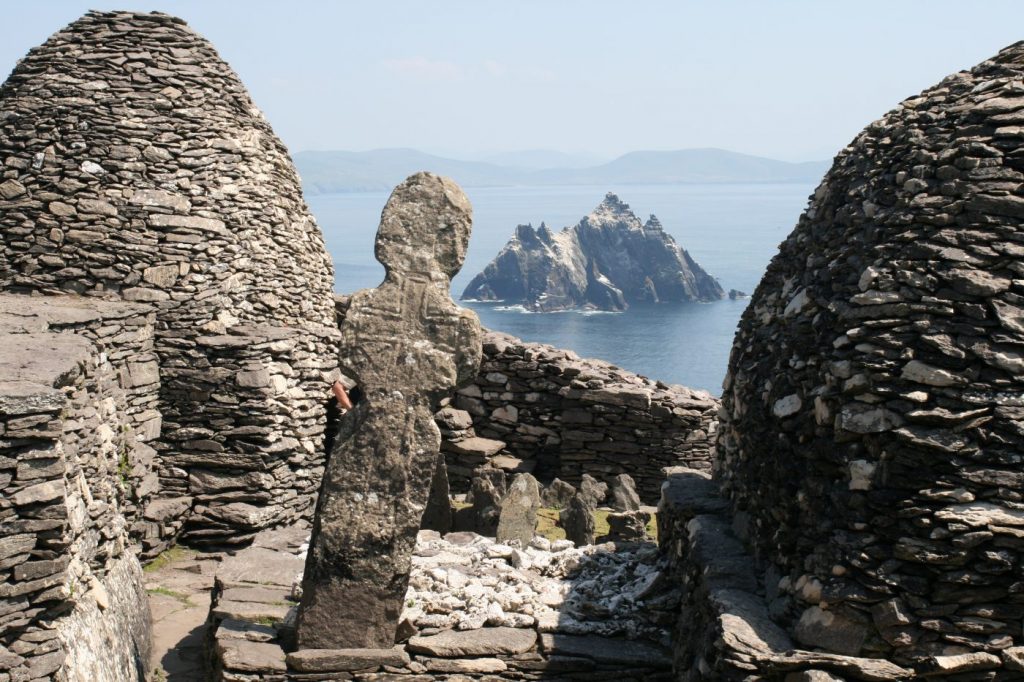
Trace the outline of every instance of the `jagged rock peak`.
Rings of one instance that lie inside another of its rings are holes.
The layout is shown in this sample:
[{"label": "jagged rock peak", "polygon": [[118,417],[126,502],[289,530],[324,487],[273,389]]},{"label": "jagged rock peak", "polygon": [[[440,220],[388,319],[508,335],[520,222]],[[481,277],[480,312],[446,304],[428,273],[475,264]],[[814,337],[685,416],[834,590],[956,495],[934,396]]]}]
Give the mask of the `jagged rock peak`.
[{"label": "jagged rock peak", "polygon": [[703,301],[720,299],[725,295],[717,281],[703,270],[662,228],[661,223],[653,214],[645,225],[616,194],[609,192],[598,206],[575,225],[554,234],[544,223],[537,231],[530,224],[517,226],[514,236],[484,270],[474,278],[462,295],[462,299],[497,300],[523,305],[533,310],[548,311],[585,308],[620,311],[637,302]]},{"label": "jagged rock peak", "polygon": [[595,213],[601,212],[622,213],[631,213],[629,204],[623,202],[614,192],[607,192],[600,205],[595,209]]}]

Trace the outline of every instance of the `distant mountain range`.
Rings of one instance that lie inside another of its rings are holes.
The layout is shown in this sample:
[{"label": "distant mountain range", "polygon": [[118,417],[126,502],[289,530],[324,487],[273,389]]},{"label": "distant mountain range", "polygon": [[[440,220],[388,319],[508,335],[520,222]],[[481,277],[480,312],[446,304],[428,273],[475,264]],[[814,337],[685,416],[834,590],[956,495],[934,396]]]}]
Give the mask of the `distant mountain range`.
[{"label": "distant mountain range", "polygon": [[[385,149],[362,152],[336,151],[308,151],[295,154],[294,160],[302,178],[305,191],[310,194],[389,190],[416,171],[427,170],[451,177],[465,187],[583,185],[609,187],[637,184],[804,182],[817,182],[827,170],[830,161],[793,163],[711,148],[670,151],[640,151],[628,153],[609,162],[583,167],[575,167],[580,157],[538,150],[492,156],[505,163],[459,160],[437,156],[410,149]],[[562,161],[562,167],[534,168],[541,161]]]}]

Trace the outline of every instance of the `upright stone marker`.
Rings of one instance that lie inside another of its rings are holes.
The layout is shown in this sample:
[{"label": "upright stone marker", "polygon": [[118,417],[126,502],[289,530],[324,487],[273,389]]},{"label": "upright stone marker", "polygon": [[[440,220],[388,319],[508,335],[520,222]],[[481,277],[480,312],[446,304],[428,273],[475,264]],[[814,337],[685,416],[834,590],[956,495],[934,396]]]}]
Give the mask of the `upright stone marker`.
[{"label": "upright stone marker", "polygon": [[344,421],[324,474],[303,581],[303,596],[296,625],[299,648],[385,648],[393,645],[409,577],[411,555],[427,501],[441,436],[432,418],[441,399],[476,375],[481,356],[481,331],[475,314],[455,305],[449,295],[450,280],[463,263],[471,228],[471,205],[456,183],[429,173],[417,173],[396,188],[385,207],[376,239],[376,257],[386,268],[386,278],[378,288],[354,293],[342,331],[340,359],[344,373],[356,380],[364,395]]}]

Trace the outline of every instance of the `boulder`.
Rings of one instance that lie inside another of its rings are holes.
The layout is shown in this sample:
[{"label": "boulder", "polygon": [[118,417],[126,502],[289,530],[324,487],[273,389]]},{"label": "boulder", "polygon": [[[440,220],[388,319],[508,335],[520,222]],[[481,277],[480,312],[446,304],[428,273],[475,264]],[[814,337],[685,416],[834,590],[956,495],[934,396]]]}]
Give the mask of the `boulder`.
[{"label": "boulder", "polygon": [[609,526],[609,534],[602,539],[613,541],[642,541],[648,539],[646,527],[651,518],[650,514],[638,510],[608,514],[607,519]]},{"label": "boulder", "polygon": [[579,494],[588,499],[590,506],[595,508],[604,503],[608,493],[608,484],[599,481],[588,474],[583,474],[581,478],[581,483],[579,489]]},{"label": "boulder", "polygon": [[478,476],[473,478],[471,484],[470,496],[472,501],[469,517],[472,527],[468,529],[481,535],[492,537],[496,535],[501,509],[502,492],[492,483],[492,479]]}]

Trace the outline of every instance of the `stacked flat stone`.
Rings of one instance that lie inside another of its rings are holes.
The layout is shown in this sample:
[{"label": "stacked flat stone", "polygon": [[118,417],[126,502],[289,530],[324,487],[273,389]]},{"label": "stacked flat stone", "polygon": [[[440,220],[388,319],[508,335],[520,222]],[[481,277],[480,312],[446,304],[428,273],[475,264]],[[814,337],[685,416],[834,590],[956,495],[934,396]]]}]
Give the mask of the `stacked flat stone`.
[{"label": "stacked flat stone", "polygon": [[[477,381],[456,393],[454,405],[472,415],[474,433],[492,442],[503,441],[518,470],[528,470],[543,481],[557,477],[578,486],[584,472],[604,481],[624,472],[635,478],[641,499],[656,505],[665,467],[679,465],[709,469],[717,421],[718,401],[707,393],[648,379],[599,360],[581,359],[573,352],[524,341],[496,332],[486,332],[484,339],[484,355]],[[478,455],[444,444],[453,488],[464,492],[473,470],[482,464]]]},{"label": "stacked flat stone", "polygon": [[953,74],[867,127],[838,157],[765,275],[740,323],[726,378],[716,471],[760,560],[773,612],[803,645],[849,654],[885,658],[926,671],[933,657],[964,656],[962,665],[941,671],[981,679],[1020,675],[1024,616],[1024,474],[1022,470],[1024,371],[1024,191],[1024,43],[1014,44],[971,70]]},{"label": "stacked flat stone", "polygon": [[[164,495],[192,495],[195,504],[183,537],[192,545],[220,545],[246,543],[261,528],[308,519],[315,502],[322,468],[325,390],[323,375],[334,361],[327,344],[295,327],[237,324],[225,334],[196,337],[196,350],[187,369],[180,370],[165,389],[165,395],[180,395],[182,399],[170,401],[163,417],[181,427],[165,436],[168,446],[163,458]],[[191,401],[203,404],[202,411],[181,411]]]},{"label": "stacked flat stone", "polygon": [[774,621],[757,572],[757,564],[734,533],[729,513],[730,507],[707,472],[678,467],[669,469],[658,511],[659,548],[670,565],[671,579],[682,589],[681,610],[673,635],[675,675],[680,682],[716,681],[783,680],[787,682],[840,682],[847,679],[897,682],[914,677],[914,671],[884,660],[797,649],[788,633]]},{"label": "stacked flat stone", "polygon": [[[262,525],[289,521],[311,504],[310,484],[322,470],[327,375],[335,365],[336,328],[331,289],[334,274],[319,231],[302,198],[298,178],[285,150],[235,74],[210,45],[177,18],[157,13],[91,12],[28,53],[0,90],[0,288],[17,292],[72,293],[150,303],[157,312],[154,346],[163,380],[159,408],[163,415],[163,435],[155,444],[162,492],[148,519],[163,532],[175,533],[197,498],[200,509],[188,526],[196,537],[242,540]],[[209,482],[235,476],[240,470],[260,479],[260,499]],[[267,387],[248,386],[249,377],[266,371],[275,377]],[[252,414],[222,418],[232,404]],[[297,433],[289,441],[282,434],[289,421]],[[266,326],[289,328],[272,332],[268,341]],[[213,434],[196,435],[197,423]]]},{"label": "stacked flat stone", "polygon": [[146,525],[142,510],[156,489],[153,449],[146,444],[145,430],[156,394],[156,374],[150,370],[153,314],[146,305],[81,300],[76,297],[30,298],[0,294],[0,530],[0,597],[4,603],[0,620],[0,679],[34,680],[39,679],[100,680],[127,679],[149,647],[148,612],[139,564],[128,531],[142,532]]}]

